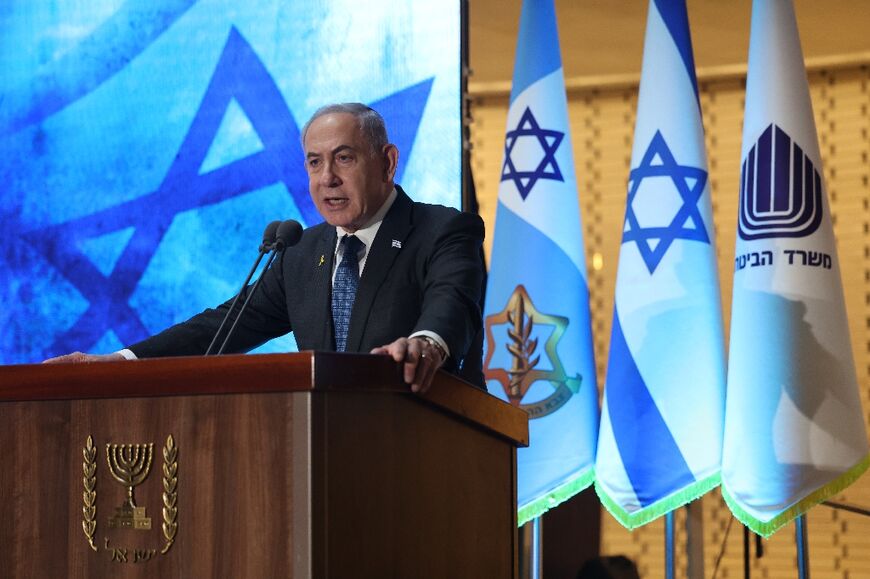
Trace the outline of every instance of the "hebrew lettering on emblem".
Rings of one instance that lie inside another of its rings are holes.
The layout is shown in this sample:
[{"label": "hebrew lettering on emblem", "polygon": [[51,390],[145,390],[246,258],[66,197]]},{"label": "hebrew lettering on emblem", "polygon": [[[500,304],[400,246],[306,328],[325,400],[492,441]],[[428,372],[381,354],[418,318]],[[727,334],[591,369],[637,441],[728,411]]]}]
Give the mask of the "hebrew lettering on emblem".
[{"label": "hebrew lettering on emblem", "polygon": [[788,258],[788,265],[800,265],[812,267],[821,267],[825,269],[832,269],[832,258],[829,254],[821,252],[788,249],[784,249],[783,252]]},{"label": "hebrew lettering on emblem", "polygon": [[742,166],[740,191],[739,236],[745,240],[791,237],[805,237],[812,234],[820,226],[823,209],[821,176],[808,157],[797,143],[778,126],[770,124],[750,150]]},{"label": "hebrew lettering on emblem", "polygon": [[741,270],[747,267],[756,267],[772,265],[773,261],[773,253],[768,250],[760,252],[752,252],[735,257],[735,271]]}]

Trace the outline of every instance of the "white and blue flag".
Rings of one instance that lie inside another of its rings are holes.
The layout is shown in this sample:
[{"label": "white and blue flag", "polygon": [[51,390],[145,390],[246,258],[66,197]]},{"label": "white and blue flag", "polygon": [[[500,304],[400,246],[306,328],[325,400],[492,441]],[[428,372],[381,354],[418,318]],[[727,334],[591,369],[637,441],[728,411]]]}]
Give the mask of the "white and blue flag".
[{"label": "white and blue flag", "polygon": [[709,184],[701,114],[685,0],[651,0],[649,8],[626,210],[617,274],[614,314],[596,463],[596,489],[604,505],[620,523],[632,529],[701,496],[719,483],[724,408],[725,372],[723,328]]},{"label": "white and blue flag", "polygon": [[598,426],[598,400],[582,232],[565,91],[553,0],[524,0],[522,9],[516,61],[509,111],[485,311],[486,339],[485,375],[491,392],[529,412],[530,446],[518,450],[518,481],[519,525],[538,516],[591,484]]},{"label": "white and blue flag", "polygon": [[736,245],[722,477],[724,499],[739,520],[757,533],[766,537],[819,502],[841,491],[868,468],[868,446],[855,372],[838,261],[806,73],[791,0],[757,0],[753,3],[742,151],[740,197]]}]

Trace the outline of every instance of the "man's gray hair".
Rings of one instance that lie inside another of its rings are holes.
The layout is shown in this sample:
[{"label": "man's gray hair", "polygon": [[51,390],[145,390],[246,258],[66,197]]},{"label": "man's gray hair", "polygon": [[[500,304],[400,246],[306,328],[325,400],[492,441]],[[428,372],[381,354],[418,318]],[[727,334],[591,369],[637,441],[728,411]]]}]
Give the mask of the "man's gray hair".
[{"label": "man's gray hair", "polygon": [[389,143],[384,119],[377,111],[361,103],[340,103],[327,105],[319,108],[303,127],[301,134],[303,145],[310,125],[318,118],[329,114],[345,113],[353,115],[357,120],[364,137],[372,147],[372,152],[377,154]]}]

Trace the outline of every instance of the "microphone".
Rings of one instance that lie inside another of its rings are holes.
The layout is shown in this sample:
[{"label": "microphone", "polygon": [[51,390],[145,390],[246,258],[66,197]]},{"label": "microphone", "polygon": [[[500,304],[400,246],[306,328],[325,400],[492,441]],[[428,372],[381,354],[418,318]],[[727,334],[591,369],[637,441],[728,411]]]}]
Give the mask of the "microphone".
[{"label": "microphone", "polygon": [[283,251],[286,247],[290,247],[298,243],[302,236],[303,230],[301,225],[296,220],[287,220],[277,225],[274,243],[274,249],[277,251]]},{"label": "microphone", "polygon": [[264,252],[265,248],[269,247],[275,243],[276,235],[281,222],[276,220],[269,223],[264,230],[262,242],[259,248],[259,252]]},{"label": "microphone", "polygon": [[[303,231],[302,227],[296,220],[285,220],[276,227],[275,241],[265,248],[266,234],[274,222],[269,224],[264,232],[264,242],[261,247],[257,265],[262,257],[265,251],[271,251],[271,255],[251,289],[248,293],[244,302],[216,355],[222,354],[228,343],[230,338],[250,301],[258,288],[266,271],[267,271],[278,254],[286,248],[294,245],[300,241]],[[233,303],[237,301],[250,279],[254,271],[252,270],[239,293]],[[227,318],[233,308],[231,307],[227,314]],[[220,328],[215,337],[220,333]]]},{"label": "microphone", "polygon": [[[273,246],[275,245],[278,231],[283,223],[279,221],[272,221],[266,227],[263,233],[262,243],[259,247],[259,254],[254,264],[244,282],[240,291],[236,296],[221,323],[217,331],[205,353],[206,356],[210,355],[215,345],[218,338],[230,316],[235,306],[251,279],[263,257],[267,253],[273,250]],[[301,226],[295,224],[299,227],[301,236]]]}]

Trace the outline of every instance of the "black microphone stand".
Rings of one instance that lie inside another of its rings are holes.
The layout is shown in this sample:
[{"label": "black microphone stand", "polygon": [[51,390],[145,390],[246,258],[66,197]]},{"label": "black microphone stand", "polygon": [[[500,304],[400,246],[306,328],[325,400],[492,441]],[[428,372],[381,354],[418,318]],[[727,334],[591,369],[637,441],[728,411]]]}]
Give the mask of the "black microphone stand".
[{"label": "black microphone stand", "polygon": [[[251,289],[247,294],[246,298],[233,323],[226,335],[216,355],[221,355],[226,347],[241,317],[247,306],[260,284],[266,271],[268,270],[278,253],[277,248],[274,248],[264,268]],[[241,294],[239,294],[236,299],[237,300]],[[234,299],[233,305],[236,304]],[[246,282],[249,281],[250,277]]]},{"label": "black microphone stand", "polygon": [[218,338],[242,294],[244,293],[247,286],[253,276],[263,257],[268,253],[273,250],[277,230],[281,222],[277,221],[273,221],[267,225],[263,237],[263,241],[259,248],[259,254],[250,271],[244,281],[240,290],[236,295],[206,351],[204,355],[206,356],[210,355],[216,343]]},{"label": "black microphone stand", "polygon": [[[298,242],[302,234],[302,228],[299,223],[293,220],[288,220],[283,222],[277,227],[277,231],[274,243],[267,248],[272,252],[266,265],[261,272],[252,288],[247,294],[246,298],[233,323],[226,335],[217,355],[222,354],[226,347],[241,317],[260,284],[265,274],[278,254],[287,247],[294,245]],[[244,285],[243,288],[237,296],[233,303],[234,306],[245,287]],[[261,246],[261,254],[256,263],[262,258],[263,246]],[[250,277],[246,280],[245,285],[250,281]],[[227,315],[228,318],[232,309],[231,307]],[[220,332],[220,328],[215,338],[215,340]]]}]

